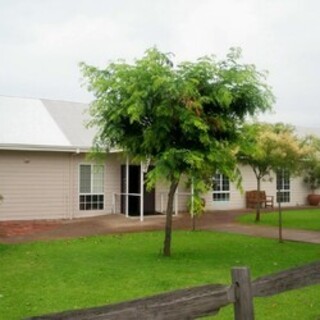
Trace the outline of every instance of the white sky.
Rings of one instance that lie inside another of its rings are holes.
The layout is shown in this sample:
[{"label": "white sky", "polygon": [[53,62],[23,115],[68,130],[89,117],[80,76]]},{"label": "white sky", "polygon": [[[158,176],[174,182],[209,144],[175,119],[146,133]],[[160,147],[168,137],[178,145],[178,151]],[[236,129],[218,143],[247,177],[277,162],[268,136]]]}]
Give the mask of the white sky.
[{"label": "white sky", "polygon": [[179,0],[18,0],[0,0],[0,94],[5,95],[89,102],[92,98],[80,84],[81,75],[78,66],[80,61],[102,67],[112,60],[119,58],[130,60],[141,56],[146,49],[155,45],[162,51],[175,53],[177,63],[182,60],[194,60],[198,57],[209,54],[216,54],[219,58],[223,58],[231,46],[240,46],[243,50],[243,61],[256,64],[258,69],[269,71],[268,83],[272,86],[277,101],[274,107],[274,114],[264,115],[264,120],[289,122],[296,125],[311,127],[320,127],[320,0]]}]

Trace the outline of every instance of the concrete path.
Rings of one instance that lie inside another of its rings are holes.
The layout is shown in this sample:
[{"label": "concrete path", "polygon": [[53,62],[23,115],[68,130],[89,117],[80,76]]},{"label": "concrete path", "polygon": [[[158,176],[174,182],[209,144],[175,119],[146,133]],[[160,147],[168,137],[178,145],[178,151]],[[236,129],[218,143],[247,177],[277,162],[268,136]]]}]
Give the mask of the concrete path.
[{"label": "concrete path", "polygon": [[[28,222],[24,221],[16,222],[0,222],[0,242],[5,243],[18,243],[41,240],[47,240],[73,238],[88,236],[118,233],[137,232],[157,230],[161,230],[164,228],[165,216],[158,216],[146,217],[144,222],[140,222],[138,218],[126,218],[120,214],[114,214],[91,218],[87,218],[71,220],[45,221],[38,221]],[[243,225],[235,222],[236,217],[246,212],[243,210],[239,211],[217,211],[205,214],[197,220],[197,230],[210,230],[270,238],[278,239],[278,228],[252,225]],[[288,229],[283,229],[283,239],[286,240],[320,244],[320,231],[307,231]],[[191,229],[192,222],[188,214],[180,214],[174,217],[173,222],[174,229],[187,230]]]},{"label": "concrete path", "polygon": [[[275,227],[262,226],[258,226],[242,225],[238,223],[232,223],[228,224],[223,224],[214,226],[211,228],[201,228],[203,229],[219,231],[241,234],[252,236],[279,239],[279,229]],[[314,231],[308,231],[292,229],[283,229],[282,234],[283,240],[292,241],[320,244],[320,232]]]},{"label": "concrete path", "polygon": [[[227,213],[220,211],[213,213],[204,216],[204,218],[200,225],[201,230],[210,230],[240,234],[258,237],[263,237],[268,238],[279,239],[279,230],[277,227],[257,225],[249,225],[241,224],[235,221],[236,217],[248,211],[235,211]],[[283,240],[292,241],[320,244],[320,231],[312,231],[292,229],[287,229],[283,228],[282,233]]]}]

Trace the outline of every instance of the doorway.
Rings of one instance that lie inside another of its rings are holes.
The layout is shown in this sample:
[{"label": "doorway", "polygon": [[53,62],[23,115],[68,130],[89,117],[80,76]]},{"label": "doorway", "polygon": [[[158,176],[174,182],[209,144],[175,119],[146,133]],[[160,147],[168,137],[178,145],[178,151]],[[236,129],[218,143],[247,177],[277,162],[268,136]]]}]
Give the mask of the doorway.
[{"label": "doorway", "polygon": [[[128,188],[129,194],[133,194],[128,196],[128,212],[129,216],[140,216],[140,193],[141,185],[140,180],[141,166],[137,165],[129,165],[129,184]],[[143,196],[144,200],[144,215],[151,215],[156,214],[155,207],[155,189],[148,191],[146,189],[146,185],[144,184]],[[121,193],[125,193],[127,180],[126,175],[126,166],[121,164]],[[125,214],[126,202],[126,196],[121,194],[121,212]],[[146,176],[144,173],[144,180]]]}]

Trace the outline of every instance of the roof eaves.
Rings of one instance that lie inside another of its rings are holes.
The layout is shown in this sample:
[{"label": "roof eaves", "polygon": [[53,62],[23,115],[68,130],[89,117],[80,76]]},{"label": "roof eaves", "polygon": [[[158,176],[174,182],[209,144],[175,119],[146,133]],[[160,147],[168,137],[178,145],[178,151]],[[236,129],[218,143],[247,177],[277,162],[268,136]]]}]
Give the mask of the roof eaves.
[{"label": "roof eaves", "polygon": [[[0,150],[17,151],[39,151],[60,152],[65,152],[82,153],[86,153],[90,152],[91,148],[92,147],[76,146],[58,146],[40,145],[14,144],[0,144]],[[113,149],[108,152],[111,153],[118,153],[123,151],[119,149]]]},{"label": "roof eaves", "polygon": [[23,144],[0,144],[0,150],[24,151],[43,151],[64,152],[71,152],[84,153],[89,152],[90,148],[91,147],[85,147],[65,146],[59,146],[39,145],[35,145],[29,144],[31,145]]}]

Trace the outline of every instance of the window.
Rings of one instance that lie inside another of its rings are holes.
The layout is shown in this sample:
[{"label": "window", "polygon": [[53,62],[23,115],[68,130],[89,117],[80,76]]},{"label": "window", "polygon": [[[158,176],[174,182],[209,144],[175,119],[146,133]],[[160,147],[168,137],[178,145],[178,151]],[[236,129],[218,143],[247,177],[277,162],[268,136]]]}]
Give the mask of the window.
[{"label": "window", "polygon": [[80,165],[79,176],[79,210],[103,210],[104,206],[104,165],[98,165],[84,164]]},{"label": "window", "polygon": [[277,202],[290,202],[290,175],[288,170],[279,170],[277,173],[277,178],[276,176],[277,182]]},{"label": "window", "polygon": [[229,178],[226,176],[222,174],[218,173],[216,173],[213,178],[213,201],[229,201],[230,197],[230,185]]}]

